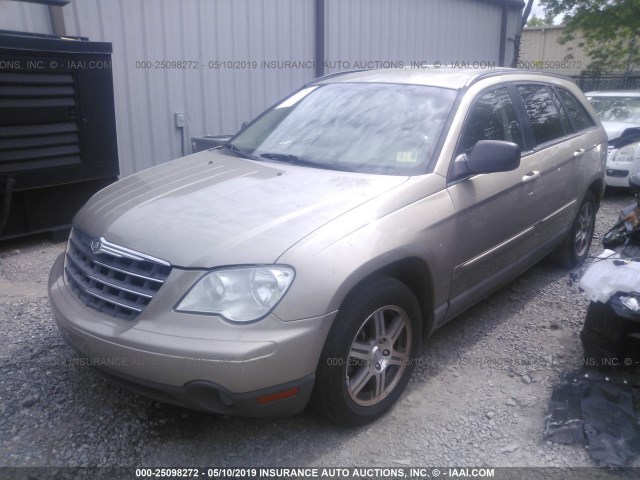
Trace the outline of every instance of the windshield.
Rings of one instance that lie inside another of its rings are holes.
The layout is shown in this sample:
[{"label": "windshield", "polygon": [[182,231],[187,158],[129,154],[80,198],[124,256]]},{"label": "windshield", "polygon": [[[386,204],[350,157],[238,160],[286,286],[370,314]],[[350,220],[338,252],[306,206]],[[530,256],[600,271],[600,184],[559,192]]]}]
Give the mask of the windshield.
[{"label": "windshield", "polygon": [[434,152],[445,122],[457,94],[454,90],[416,85],[393,84],[340,83],[308,87],[291,96],[267,112],[231,140],[229,150],[258,159],[340,170],[397,175],[406,175],[424,172]]},{"label": "windshield", "polygon": [[607,96],[599,97],[594,96],[589,98],[590,102],[602,121],[611,121],[640,124],[640,97],[628,97],[624,96],[616,97]]}]

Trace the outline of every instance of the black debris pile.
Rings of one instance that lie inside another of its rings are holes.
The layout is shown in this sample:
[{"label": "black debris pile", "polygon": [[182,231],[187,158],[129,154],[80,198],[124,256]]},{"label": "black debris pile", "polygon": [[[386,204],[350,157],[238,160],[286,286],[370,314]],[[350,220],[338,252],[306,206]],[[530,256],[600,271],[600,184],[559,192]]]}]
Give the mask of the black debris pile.
[{"label": "black debris pile", "polygon": [[619,372],[611,373],[589,370],[580,370],[567,375],[554,389],[551,396],[549,412],[547,416],[544,437],[556,443],[569,444],[582,442],[588,450],[592,459],[602,466],[615,467],[627,466],[640,452],[640,428],[633,404],[633,386],[630,377]]}]

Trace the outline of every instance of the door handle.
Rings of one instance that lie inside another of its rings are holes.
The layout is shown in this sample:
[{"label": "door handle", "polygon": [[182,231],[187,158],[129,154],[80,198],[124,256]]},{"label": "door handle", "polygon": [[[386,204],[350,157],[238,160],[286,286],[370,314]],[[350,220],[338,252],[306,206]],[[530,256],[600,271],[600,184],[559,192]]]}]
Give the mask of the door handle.
[{"label": "door handle", "polygon": [[530,172],[529,172],[522,177],[522,183],[525,184],[535,180],[539,178],[540,176],[540,172],[535,170]]},{"label": "door handle", "polygon": [[580,157],[585,153],[585,149],[579,149],[573,153],[573,157],[575,158],[579,158]]}]

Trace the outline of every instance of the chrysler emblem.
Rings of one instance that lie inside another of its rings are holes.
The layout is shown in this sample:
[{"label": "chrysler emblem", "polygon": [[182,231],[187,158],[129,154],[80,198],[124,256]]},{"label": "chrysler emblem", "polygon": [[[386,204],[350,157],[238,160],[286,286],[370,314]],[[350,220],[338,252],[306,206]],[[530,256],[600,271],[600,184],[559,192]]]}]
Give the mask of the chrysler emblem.
[{"label": "chrysler emblem", "polygon": [[93,255],[103,254],[118,258],[125,258],[138,261],[149,261],[161,264],[162,265],[170,266],[170,263],[152,256],[141,253],[122,246],[117,245],[108,241],[103,236],[90,241],[89,245],[88,245]]},{"label": "chrysler emblem", "polygon": [[99,252],[100,251],[102,247],[102,243],[100,239],[97,239],[92,241],[90,246],[91,248],[91,250],[94,254]]}]

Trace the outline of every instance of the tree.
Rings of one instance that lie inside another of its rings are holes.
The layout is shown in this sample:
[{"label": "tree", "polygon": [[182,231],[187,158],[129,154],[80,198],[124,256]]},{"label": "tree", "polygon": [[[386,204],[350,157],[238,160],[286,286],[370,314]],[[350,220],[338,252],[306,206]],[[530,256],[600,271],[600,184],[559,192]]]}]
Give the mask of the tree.
[{"label": "tree", "polygon": [[538,17],[535,13],[529,20],[526,24],[526,26],[531,27],[538,27],[553,26],[553,18],[546,14],[545,17]]},{"label": "tree", "polygon": [[545,9],[546,16],[554,16],[564,14],[565,33],[559,42],[563,44],[575,39],[578,32],[582,39],[578,44],[591,57],[591,62],[586,69],[588,73],[599,74],[606,72],[623,71],[628,74],[640,66],[640,0],[540,0]]},{"label": "tree", "polygon": [[541,27],[546,25],[544,19],[539,17],[538,16],[534,14],[528,21],[526,25],[526,26],[531,27]]}]

